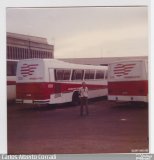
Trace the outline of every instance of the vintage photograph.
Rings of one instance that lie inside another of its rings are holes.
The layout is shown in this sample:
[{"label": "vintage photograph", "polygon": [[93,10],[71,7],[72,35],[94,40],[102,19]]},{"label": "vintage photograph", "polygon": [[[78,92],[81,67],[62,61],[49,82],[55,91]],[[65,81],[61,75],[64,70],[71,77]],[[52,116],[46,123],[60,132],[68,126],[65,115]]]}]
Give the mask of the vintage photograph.
[{"label": "vintage photograph", "polygon": [[144,6],[91,6],[75,7],[67,6],[69,7],[25,8],[7,8],[6,14],[7,80],[7,136],[8,154],[81,154],[104,153],[149,153],[149,138],[148,75],[148,7]]}]

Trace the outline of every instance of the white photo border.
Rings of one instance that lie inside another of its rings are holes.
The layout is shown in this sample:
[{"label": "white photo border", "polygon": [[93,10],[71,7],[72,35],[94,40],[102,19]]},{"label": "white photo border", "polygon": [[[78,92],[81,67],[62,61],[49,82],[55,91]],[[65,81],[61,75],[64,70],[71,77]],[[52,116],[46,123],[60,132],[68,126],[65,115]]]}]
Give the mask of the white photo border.
[{"label": "white photo border", "polygon": [[79,6],[77,7],[84,6],[149,6],[149,55],[149,88],[149,130],[150,138],[149,136],[150,144],[150,153],[154,153],[154,148],[152,143],[150,142],[154,142],[154,138],[152,138],[152,135],[154,135],[154,126],[152,125],[154,112],[154,107],[151,105],[154,104],[154,96],[153,92],[154,88],[153,81],[154,83],[154,76],[152,73],[152,69],[154,66],[154,54],[151,53],[154,52],[154,40],[154,29],[153,31],[154,25],[154,2],[147,0],[117,0],[119,1],[111,0],[79,0],[80,1],[72,0],[36,0],[12,0],[1,0],[0,3],[0,25],[1,23],[0,30],[0,90],[1,88],[0,97],[1,102],[0,117],[0,154],[6,154],[7,152],[7,115],[6,88],[6,35],[6,9],[9,7],[52,7]]}]

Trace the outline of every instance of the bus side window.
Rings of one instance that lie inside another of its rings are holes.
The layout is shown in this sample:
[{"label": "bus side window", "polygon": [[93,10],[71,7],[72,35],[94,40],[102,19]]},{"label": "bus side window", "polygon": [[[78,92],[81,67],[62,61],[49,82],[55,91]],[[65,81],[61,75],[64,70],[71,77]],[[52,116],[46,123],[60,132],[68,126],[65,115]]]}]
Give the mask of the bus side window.
[{"label": "bus side window", "polygon": [[89,80],[90,79],[94,79],[95,73],[95,71],[94,70],[90,70]]},{"label": "bus side window", "polygon": [[60,69],[55,69],[55,79],[58,80],[63,80],[63,74],[64,70]]},{"label": "bus side window", "polygon": [[96,79],[104,79],[104,71],[100,70],[97,70],[96,73]]},{"label": "bus side window", "polygon": [[85,74],[84,79],[87,79],[85,80],[89,79],[90,71],[91,70],[85,70]]},{"label": "bus side window", "polygon": [[109,78],[108,77],[108,71],[106,69],[105,74],[105,79]]},{"label": "bus side window", "polygon": [[71,70],[67,70],[66,68],[66,70],[60,69],[55,69],[55,80],[69,80],[70,78]]},{"label": "bus side window", "polygon": [[84,79],[87,79],[85,80],[90,79],[94,79],[95,73],[95,71],[93,70],[85,70],[85,75]]},{"label": "bus side window", "polygon": [[82,80],[83,78],[83,76],[84,70],[82,70],[76,69],[78,70],[73,70],[72,79],[73,80]]},{"label": "bus side window", "polygon": [[70,78],[71,70],[64,70],[64,79],[62,80],[70,80]]}]

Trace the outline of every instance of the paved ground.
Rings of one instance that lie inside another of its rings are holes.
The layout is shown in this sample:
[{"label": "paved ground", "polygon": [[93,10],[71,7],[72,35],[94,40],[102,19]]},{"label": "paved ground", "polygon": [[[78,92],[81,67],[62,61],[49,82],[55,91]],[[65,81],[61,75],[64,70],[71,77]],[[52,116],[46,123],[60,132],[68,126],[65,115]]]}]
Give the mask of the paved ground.
[{"label": "paved ground", "polygon": [[39,109],[33,107],[29,105],[21,105],[14,104],[8,105],[8,154],[34,154],[40,153],[44,154],[51,153],[97,153],[121,153],[142,152],[146,152],[148,148],[148,106],[126,105],[127,104],[119,105],[115,104],[115,102],[109,102],[105,100],[96,101],[90,102],[89,108],[90,112],[90,116],[79,117],[79,106],[74,107],[69,104],[60,106],[56,106],[53,110],[52,106]]}]

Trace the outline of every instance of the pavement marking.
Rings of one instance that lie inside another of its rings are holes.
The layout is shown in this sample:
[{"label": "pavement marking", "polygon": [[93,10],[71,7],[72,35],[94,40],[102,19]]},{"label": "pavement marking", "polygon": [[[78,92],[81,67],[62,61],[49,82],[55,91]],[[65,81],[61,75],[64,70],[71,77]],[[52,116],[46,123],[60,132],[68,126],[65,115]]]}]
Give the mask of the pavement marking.
[{"label": "pavement marking", "polygon": [[123,121],[126,121],[128,119],[123,118],[119,120]]}]

